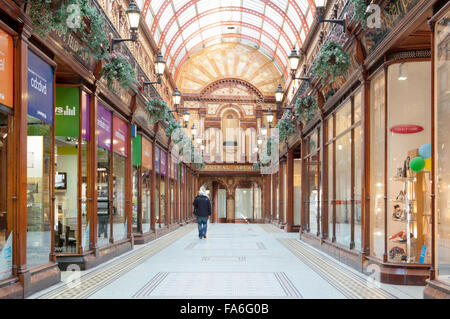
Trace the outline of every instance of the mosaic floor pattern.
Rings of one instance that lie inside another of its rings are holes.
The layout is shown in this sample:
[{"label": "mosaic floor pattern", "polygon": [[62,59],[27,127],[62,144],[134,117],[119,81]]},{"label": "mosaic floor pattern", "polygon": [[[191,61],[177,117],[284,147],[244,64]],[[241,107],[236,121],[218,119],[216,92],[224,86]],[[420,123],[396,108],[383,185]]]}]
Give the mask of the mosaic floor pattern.
[{"label": "mosaic floor pattern", "polygon": [[[423,288],[401,288],[384,285],[379,287],[371,285],[366,276],[351,269],[312,247],[298,240],[298,233],[286,233],[271,225],[243,224],[209,224],[207,239],[198,239],[196,225],[191,224],[180,228],[150,243],[137,246],[131,251],[91,270],[83,272],[77,285],[69,287],[66,281],[34,295],[29,298],[81,298],[126,299],[195,298],[199,299],[270,298],[285,298],[289,299],[312,298],[340,299],[353,298],[419,298]],[[62,272],[62,278],[66,278],[72,274]]]}]

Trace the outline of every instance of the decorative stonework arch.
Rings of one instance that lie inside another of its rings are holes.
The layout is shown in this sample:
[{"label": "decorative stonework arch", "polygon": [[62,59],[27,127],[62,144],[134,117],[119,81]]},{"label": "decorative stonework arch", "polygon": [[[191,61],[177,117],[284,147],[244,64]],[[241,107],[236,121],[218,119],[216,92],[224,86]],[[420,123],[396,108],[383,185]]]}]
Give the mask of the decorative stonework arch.
[{"label": "decorative stonework arch", "polygon": [[238,113],[238,117],[239,119],[243,119],[245,117],[245,113],[244,111],[239,105],[235,104],[231,104],[227,103],[222,105],[217,109],[216,114],[221,118],[228,110],[232,110]]},{"label": "decorative stonework arch", "polygon": [[200,92],[199,97],[204,98],[211,96],[212,93],[222,88],[234,88],[238,86],[245,89],[249,94],[249,96],[261,101],[263,100],[263,95],[261,91],[249,82],[240,79],[234,78],[227,78],[225,79],[221,79],[209,84]]}]

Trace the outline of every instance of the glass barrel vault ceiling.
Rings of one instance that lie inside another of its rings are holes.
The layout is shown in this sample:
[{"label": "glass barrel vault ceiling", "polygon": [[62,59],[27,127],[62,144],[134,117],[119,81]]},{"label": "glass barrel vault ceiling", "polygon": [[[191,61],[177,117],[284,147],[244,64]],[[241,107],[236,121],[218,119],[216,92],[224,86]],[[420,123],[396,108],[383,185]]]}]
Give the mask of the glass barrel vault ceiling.
[{"label": "glass barrel vault ceiling", "polygon": [[255,47],[272,60],[283,75],[288,78],[288,56],[293,46],[300,48],[305,39],[313,20],[315,9],[315,0],[137,0],[137,4],[141,9],[147,25],[163,55],[171,72],[176,76],[178,70],[188,57],[207,46],[225,41],[237,41]]}]

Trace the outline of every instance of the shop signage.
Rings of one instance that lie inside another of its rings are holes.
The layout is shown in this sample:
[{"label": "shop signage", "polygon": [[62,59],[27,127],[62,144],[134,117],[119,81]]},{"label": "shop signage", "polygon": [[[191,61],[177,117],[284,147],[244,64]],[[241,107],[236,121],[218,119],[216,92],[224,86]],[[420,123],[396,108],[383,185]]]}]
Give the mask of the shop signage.
[{"label": "shop signage", "polygon": [[0,82],[0,103],[9,107],[13,108],[13,40],[11,36],[2,30],[0,28],[0,79],[2,79]]},{"label": "shop signage", "polygon": [[166,165],[167,157],[165,152],[161,150],[160,167],[160,171],[161,175],[166,176]]},{"label": "shop signage", "polygon": [[128,127],[126,122],[115,116],[113,116],[113,151],[120,155],[125,156],[127,156],[127,149],[128,131]]},{"label": "shop signage", "polygon": [[381,28],[377,28],[369,29],[364,36],[364,41],[363,41],[365,48],[368,52],[372,52],[390,32],[404,17],[420,0],[390,0],[382,10],[381,17]]},{"label": "shop signage", "polygon": [[64,49],[67,53],[73,57],[79,62],[87,69],[94,73],[96,67],[96,63],[94,58],[90,57],[88,51],[84,49],[87,45],[73,32],[69,31],[64,34],[58,31],[53,31],[51,34],[52,38],[56,40]]},{"label": "shop signage", "polygon": [[82,90],[81,98],[81,102],[82,124],[82,138],[88,141],[90,140],[90,95]]},{"label": "shop signage", "polygon": [[160,172],[160,151],[159,147],[155,147],[155,171],[158,175]]},{"label": "shop signage", "polygon": [[211,165],[207,164],[202,170],[205,171],[252,171],[254,170],[252,165],[232,165],[234,164],[228,165],[224,164],[220,165]]},{"label": "shop signage", "polygon": [[98,139],[98,145],[110,151],[111,151],[111,144],[112,122],[112,113],[107,109],[100,103],[98,103],[97,121]]},{"label": "shop signage", "polygon": [[53,124],[53,68],[43,60],[30,50],[28,50],[28,114],[41,120],[49,124]]},{"label": "shop signage", "polygon": [[134,166],[139,166],[141,165],[142,151],[142,135],[138,134],[137,136],[132,139],[132,161]]},{"label": "shop signage", "polygon": [[142,138],[142,165],[147,168],[150,169],[152,169],[152,143],[148,140],[146,138]]},{"label": "shop signage", "polygon": [[55,136],[75,137],[79,137],[79,118],[80,96],[80,90],[78,87],[74,87],[56,86],[55,109]]},{"label": "shop signage", "polygon": [[420,132],[424,130],[424,129],[422,126],[409,124],[404,124],[406,125],[397,125],[390,128],[390,130],[392,133],[401,134],[412,134]]}]

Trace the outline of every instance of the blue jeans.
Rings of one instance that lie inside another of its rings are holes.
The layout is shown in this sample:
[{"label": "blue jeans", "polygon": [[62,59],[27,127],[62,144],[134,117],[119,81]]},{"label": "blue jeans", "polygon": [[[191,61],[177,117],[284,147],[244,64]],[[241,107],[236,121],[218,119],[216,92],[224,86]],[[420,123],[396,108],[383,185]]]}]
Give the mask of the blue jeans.
[{"label": "blue jeans", "polygon": [[205,235],[206,235],[207,227],[208,216],[204,217],[197,217],[198,229],[200,239],[201,238]]}]

